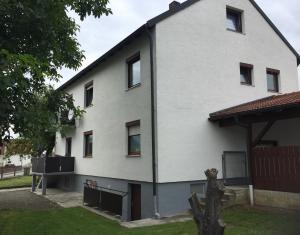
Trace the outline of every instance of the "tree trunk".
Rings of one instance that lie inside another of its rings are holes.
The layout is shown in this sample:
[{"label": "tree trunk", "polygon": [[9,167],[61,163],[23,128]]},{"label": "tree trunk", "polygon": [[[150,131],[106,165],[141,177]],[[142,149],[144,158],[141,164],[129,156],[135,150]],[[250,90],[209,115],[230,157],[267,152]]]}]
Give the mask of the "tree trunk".
[{"label": "tree trunk", "polygon": [[193,194],[189,200],[197,227],[198,227],[198,235],[224,235],[225,225],[220,218],[221,206],[221,200],[224,194],[224,186],[217,183],[217,176],[218,172],[216,169],[212,169],[205,172],[208,182],[206,196],[205,200],[205,204],[201,204],[196,194]]}]

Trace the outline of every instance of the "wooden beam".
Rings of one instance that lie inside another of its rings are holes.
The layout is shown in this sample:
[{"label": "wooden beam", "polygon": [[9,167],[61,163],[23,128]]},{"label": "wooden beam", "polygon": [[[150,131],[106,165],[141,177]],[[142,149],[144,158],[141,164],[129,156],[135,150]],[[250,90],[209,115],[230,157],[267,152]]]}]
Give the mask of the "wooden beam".
[{"label": "wooden beam", "polygon": [[273,120],[271,121],[269,121],[266,125],[261,131],[255,139],[252,144],[252,147],[256,147],[261,141],[262,139],[274,124],[276,122]]},{"label": "wooden beam", "polygon": [[36,187],[38,189],[39,189],[42,181],[42,177],[40,177],[39,181]]},{"label": "wooden beam", "polygon": [[[274,112],[260,113],[239,116],[238,119],[239,123],[249,124],[250,123],[258,123],[272,121],[284,120],[288,119],[299,118],[300,116],[300,110],[298,107],[297,109],[293,108],[295,109],[283,110]],[[229,117],[218,121],[221,128],[222,127],[227,127],[231,126],[238,125],[236,121],[236,117]]]},{"label": "wooden beam", "polygon": [[248,125],[240,121],[239,117],[237,115],[236,117],[235,115],[234,120],[236,124],[237,125],[241,127],[248,128]]},{"label": "wooden beam", "polygon": [[240,118],[241,121],[247,123],[256,123],[272,121],[284,120],[286,119],[299,118],[300,116],[300,110],[296,110],[292,109],[294,110],[284,110],[275,112],[265,113],[258,114],[254,116],[247,116]]}]

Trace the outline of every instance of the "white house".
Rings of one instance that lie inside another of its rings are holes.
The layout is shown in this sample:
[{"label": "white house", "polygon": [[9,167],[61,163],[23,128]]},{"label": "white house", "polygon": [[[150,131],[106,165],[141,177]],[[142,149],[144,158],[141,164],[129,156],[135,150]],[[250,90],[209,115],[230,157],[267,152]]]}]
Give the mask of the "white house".
[{"label": "white house", "polygon": [[[251,142],[258,135],[257,145],[285,147],[300,145],[299,111],[300,97],[295,92],[287,97],[280,107],[272,102],[278,95],[298,91],[297,67],[300,61],[300,56],[253,0],[188,0],[184,3],[172,2],[168,11],[150,20],[113,48],[59,88],[73,95],[76,105],[81,106],[86,112],[81,120],[76,120],[76,127],[66,138],[57,133],[55,153],[59,155],[75,156],[75,176],[63,176],[61,186],[70,190],[82,191],[86,180],[96,181],[98,186],[117,192],[122,192],[122,216],[125,221],[156,216],[168,216],[187,210],[189,205],[187,200],[191,192],[203,193],[205,186],[205,178],[204,171],[209,168],[218,168],[220,179],[226,179],[229,184],[253,184],[249,169],[252,146]],[[262,105],[257,101],[246,106],[223,111],[227,108],[273,95]],[[250,119],[246,114],[256,116]],[[275,120],[266,118],[278,116]],[[264,113],[273,111],[278,113]]]}]

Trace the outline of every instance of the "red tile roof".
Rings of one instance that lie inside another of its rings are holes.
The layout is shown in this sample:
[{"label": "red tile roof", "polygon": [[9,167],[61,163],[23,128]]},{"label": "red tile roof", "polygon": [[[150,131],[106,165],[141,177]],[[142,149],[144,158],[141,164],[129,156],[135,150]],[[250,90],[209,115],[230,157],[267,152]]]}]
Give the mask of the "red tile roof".
[{"label": "red tile roof", "polygon": [[236,115],[241,114],[246,114],[258,112],[262,112],[272,110],[277,110],[283,108],[293,107],[299,105],[300,108],[300,92],[292,92],[294,93],[290,93],[281,95],[276,95],[257,100],[236,106],[226,109],[213,113],[210,114],[210,120],[217,120]]}]

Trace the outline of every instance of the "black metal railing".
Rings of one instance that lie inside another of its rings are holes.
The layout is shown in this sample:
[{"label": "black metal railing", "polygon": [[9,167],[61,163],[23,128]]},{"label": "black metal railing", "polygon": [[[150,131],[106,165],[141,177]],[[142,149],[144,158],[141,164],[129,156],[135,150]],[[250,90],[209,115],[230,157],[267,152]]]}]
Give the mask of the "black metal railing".
[{"label": "black metal railing", "polygon": [[96,186],[92,186],[87,183],[84,183],[84,191],[83,200],[84,204],[90,207],[98,208],[99,209],[104,211],[108,211],[116,215],[118,215],[122,216],[122,202],[124,197],[128,195],[128,192],[125,192],[108,188]]},{"label": "black metal railing", "polygon": [[32,172],[35,173],[65,173],[74,172],[74,166],[75,158],[73,157],[62,157],[56,156],[54,157],[32,158]]}]

